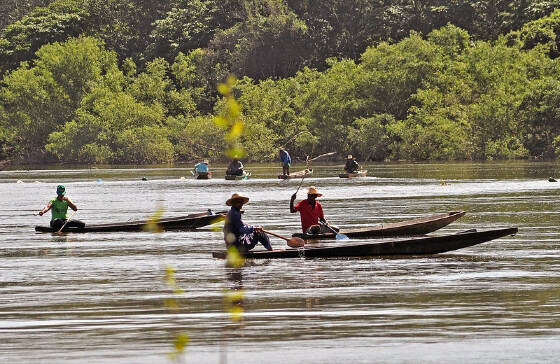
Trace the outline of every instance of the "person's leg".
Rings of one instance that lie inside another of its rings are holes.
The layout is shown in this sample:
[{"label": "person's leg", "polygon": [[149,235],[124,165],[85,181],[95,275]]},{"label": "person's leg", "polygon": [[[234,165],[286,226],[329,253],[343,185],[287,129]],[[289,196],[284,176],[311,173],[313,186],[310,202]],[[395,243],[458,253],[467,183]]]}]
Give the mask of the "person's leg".
[{"label": "person's leg", "polygon": [[319,225],[313,225],[309,227],[308,228],[305,232],[307,234],[318,234],[322,232],[321,230],[321,226]]},{"label": "person's leg", "polygon": [[59,230],[64,224],[66,220],[58,218],[51,220],[50,225],[53,228],[57,230]]},{"label": "person's leg", "polygon": [[267,250],[272,250],[269,237],[266,233],[262,232],[255,232],[254,235],[257,241],[261,243]]},{"label": "person's leg", "polygon": [[83,228],[85,227],[85,223],[79,220],[70,220],[66,225],[66,227],[79,228]]},{"label": "person's leg", "polygon": [[243,170],[239,170],[233,173],[237,176],[242,176],[243,174]]}]

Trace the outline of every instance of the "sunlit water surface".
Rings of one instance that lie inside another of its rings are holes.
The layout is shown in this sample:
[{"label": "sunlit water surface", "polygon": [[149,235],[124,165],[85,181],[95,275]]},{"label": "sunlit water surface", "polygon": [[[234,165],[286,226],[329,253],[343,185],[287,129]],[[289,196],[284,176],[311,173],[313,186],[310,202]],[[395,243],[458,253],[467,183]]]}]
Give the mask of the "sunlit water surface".
[{"label": "sunlit water surface", "polygon": [[[34,225],[48,225],[48,217],[33,216],[54,196],[56,184],[65,183],[68,194],[80,208],[75,217],[90,224],[145,219],[161,208],[165,217],[226,208],[224,202],[236,190],[252,198],[245,208],[244,220],[288,237],[300,228],[298,215],[289,213],[289,200],[301,181],[282,181],[275,178],[280,169],[275,165],[247,165],[253,176],[243,181],[223,181],[223,166],[213,166],[216,178],[206,181],[194,180],[188,169],[180,167],[145,167],[0,170],[2,198],[0,216],[0,362],[119,362],[152,363],[169,362],[175,336],[184,332],[190,339],[181,361],[193,363],[242,362],[291,363],[500,362],[537,363],[557,361],[560,354],[560,329],[559,184],[546,181],[558,171],[557,163],[503,162],[493,163],[401,164],[370,164],[367,178],[348,180],[335,177],[342,165],[314,166],[315,176],[304,181],[297,197],[304,198],[308,186],[315,185],[323,194],[320,200],[330,221],[344,228],[359,227],[457,210],[468,211],[464,217],[434,234],[453,233],[472,228],[485,229],[517,225],[519,234],[462,250],[434,256],[354,259],[298,259],[251,261],[239,269],[227,268],[223,260],[213,259],[210,252],[224,249],[220,228],[178,232],[97,233],[61,235],[34,233]],[[240,321],[234,321],[225,296],[241,291],[243,310]],[[163,277],[168,266],[176,268],[175,278],[183,293],[174,293]],[[284,240],[272,238],[274,248],[286,248]],[[175,299],[177,310],[170,310],[167,299]]]}]

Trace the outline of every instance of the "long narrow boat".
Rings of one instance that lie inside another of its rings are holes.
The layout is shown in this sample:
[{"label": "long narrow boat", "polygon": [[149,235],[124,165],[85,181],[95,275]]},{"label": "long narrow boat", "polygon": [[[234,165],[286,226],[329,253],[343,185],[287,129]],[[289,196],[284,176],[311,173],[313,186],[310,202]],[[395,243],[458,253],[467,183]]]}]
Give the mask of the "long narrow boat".
[{"label": "long narrow boat", "polygon": [[365,177],[367,174],[367,170],[360,170],[354,173],[343,173],[339,174],[339,177],[342,178],[350,178]]},{"label": "long narrow boat", "polygon": [[286,179],[303,178],[312,177],[313,175],[313,169],[309,169],[311,168],[307,169],[292,173],[288,175],[278,175],[278,178],[281,179]]},{"label": "long narrow boat", "polygon": [[248,179],[249,176],[251,176],[251,174],[250,172],[246,173],[244,171],[243,175],[225,175],[225,180],[244,180]]},{"label": "long narrow boat", "polygon": [[[157,224],[158,228],[165,230],[190,230],[209,225],[216,222],[224,217],[226,211],[213,213],[207,212],[178,217],[160,219]],[[65,227],[61,232],[87,233],[88,232],[118,232],[139,231],[144,230],[149,221],[144,220],[142,221],[137,221],[91,225],[87,225],[83,228]],[[50,227],[36,226],[35,229],[38,232],[55,232],[59,230]]]},{"label": "long narrow boat", "polygon": [[198,179],[211,179],[212,177],[212,173],[210,172],[195,172],[194,174],[197,180]]},{"label": "long narrow boat", "polygon": [[[372,238],[381,237],[404,236],[414,236],[427,234],[435,231],[455,221],[464,215],[466,211],[455,211],[446,213],[398,222],[393,223],[381,224],[365,228],[350,230],[342,230],[338,232],[352,238]],[[293,233],[292,237],[299,237],[307,240],[320,239],[327,239],[336,237],[334,233],[315,234]]]},{"label": "long narrow boat", "polygon": [[[307,247],[292,249],[265,251],[250,251],[242,254],[245,258],[254,259],[293,258],[331,258],[354,257],[395,256],[428,255],[443,253],[468,247],[517,233],[518,228],[511,227],[478,232],[474,230],[456,234],[436,236],[430,236],[396,240],[356,244],[345,244],[329,247]],[[227,252],[212,252],[213,257],[223,259],[227,257]]]}]

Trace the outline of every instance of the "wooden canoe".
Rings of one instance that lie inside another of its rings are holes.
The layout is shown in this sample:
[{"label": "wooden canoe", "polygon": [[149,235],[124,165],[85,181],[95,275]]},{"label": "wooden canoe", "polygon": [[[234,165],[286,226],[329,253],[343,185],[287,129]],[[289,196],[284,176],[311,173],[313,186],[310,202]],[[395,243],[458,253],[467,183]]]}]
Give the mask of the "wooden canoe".
[{"label": "wooden canoe", "polygon": [[[164,230],[189,230],[194,229],[212,224],[225,217],[226,210],[221,212],[213,213],[211,215],[207,212],[178,217],[168,218],[161,219],[158,223],[158,227]],[[112,223],[92,225],[86,225],[84,228],[66,227],[61,232],[87,233],[88,232],[113,232],[136,231],[143,231],[148,221],[144,220],[142,221],[136,221],[117,223]],[[40,226],[36,226],[35,229],[38,232],[55,232],[59,230],[50,227]]]},{"label": "wooden canoe", "polygon": [[244,173],[244,174],[240,176],[238,175],[225,175],[225,179],[228,180],[241,180],[248,179],[248,177],[252,174],[250,173]]},{"label": "wooden canoe", "polygon": [[339,174],[339,177],[342,178],[350,178],[365,177],[367,174],[367,170],[360,170],[355,173],[343,173]]},{"label": "wooden canoe", "polygon": [[304,170],[292,173],[288,175],[278,175],[278,178],[281,179],[288,179],[301,178],[305,178],[312,177],[313,175],[313,169],[306,169]]},{"label": "wooden canoe", "polygon": [[195,174],[196,179],[211,179],[212,177],[212,176],[211,172],[195,172],[194,176]]},{"label": "wooden canoe", "polygon": [[[267,251],[250,251],[242,254],[245,258],[252,259],[293,258],[331,258],[354,257],[395,256],[430,255],[448,252],[468,247],[517,233],[518,228],[512,227],[478,232],[474,230],[456,234],[410,238],[406,239],[356,244],[344,244],[328,247],[307,247],[291,249]],[[219,258],[223,259],[227,257],[227,251],[212,252],[214,258]]]},{"label": "wooden canoe", "polygon": [[[427,234],[435,231],[455,221],[464,215],[466,211],[455,211],[446,213],[398,222],[393,223],[381,224],[365,228],[350,230],[342,230],[338,233],[348,236],[350,238],[369,238],[399,236],[414,236]],[[336,238],[334,233],[315,234],[294,233],[291,237],[299,237],[307,240],[316,239],[324,239]]]}]

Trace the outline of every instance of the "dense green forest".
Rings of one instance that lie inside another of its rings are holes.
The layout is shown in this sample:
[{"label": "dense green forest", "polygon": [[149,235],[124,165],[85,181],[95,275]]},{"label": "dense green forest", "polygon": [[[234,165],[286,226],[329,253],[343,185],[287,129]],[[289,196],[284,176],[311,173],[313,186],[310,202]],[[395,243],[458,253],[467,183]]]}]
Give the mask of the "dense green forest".
[{"label": "dense green forest", "polygon": [[[191,161],[202,158],[223,162],[225,145],[237,143],[245,153],[244,160],[265,161],[276,159],[278,147],[285,146],[293,156],[304,158],[334,151],[357,156],[359,160],[471,160],[521,158],[558,158],[560,148],[560,1],[484,1],[284,0],[2,0],[0,10],[0,159],[20,163],[38,162],[119,163],[157,163]],[[230,95],[219,89],[231,74],[237,76]],[[232,125],[224,115],[236,115]],[[235,140],[231,140],[231,128],[236,128]]]}]

